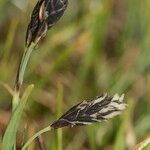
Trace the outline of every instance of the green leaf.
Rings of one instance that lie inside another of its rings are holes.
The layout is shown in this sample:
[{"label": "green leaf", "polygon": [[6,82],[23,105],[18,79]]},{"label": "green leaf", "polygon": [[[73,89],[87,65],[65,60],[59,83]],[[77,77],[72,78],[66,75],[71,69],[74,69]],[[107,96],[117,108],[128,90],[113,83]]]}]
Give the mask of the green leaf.
[{"label": "green leaf", "polygon": [[19,104],[16,108],[16,109],[12,115],[11,119],[10,120],[4,135],[2,145],[2,149],[5,150],[12,150],[15,143],[17,130],[23,113],[23,111],[27,102],[27,100],[34,86],[35,85],[31,85],[29,86],[28,86],[23,95],[21,99],[20,98],[20,102]]}]

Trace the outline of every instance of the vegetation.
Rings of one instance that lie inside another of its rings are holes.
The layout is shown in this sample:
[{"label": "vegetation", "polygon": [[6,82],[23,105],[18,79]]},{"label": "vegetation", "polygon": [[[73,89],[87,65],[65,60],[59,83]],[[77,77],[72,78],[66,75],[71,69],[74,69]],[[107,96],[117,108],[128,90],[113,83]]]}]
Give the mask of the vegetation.
[{"label": "vegetation", "polygon": [[[30,149],[52,149],[57,150],[66,149],[64,150],[89,149],[93,150],[102,149],[111,149],[115,150],[132,149],[150,149],[150,116],[150,61],[149,57],[150,53],[150,12],[150,0],[111,0],[83,0],[69,1],[69,4],[63,16],[55,26],[48,31],[46,37],[41,39],[36,46],[34,45],[29,46],[31,41],[28,39],[28,48],[32,52],[29,63],[24,75],[24,70],[20,70],[22,83],[24,77],[24,84],[16,82],[16,78],[18,66],[25,47],[25,34],[32,10],[35,5],[35,1],[16,0],[11,2],[7,0],[0,0],[0,74],[0,145],[3,149],[10,150],[15,146],[17,149],[21,149],[28,139]],[[124,114],[120,116],[105,122],[93,124],[89,126],[77,126],[73,128],[69,127],[51,131],[50,125],[70,108],[84,100],[92,98],[107,92],[110,95],[125,93],[125,102],[128,103],[128,107]],[[31,140],[38,136],[34,141]],[[40,134],[46,132],[45,134]]]}]

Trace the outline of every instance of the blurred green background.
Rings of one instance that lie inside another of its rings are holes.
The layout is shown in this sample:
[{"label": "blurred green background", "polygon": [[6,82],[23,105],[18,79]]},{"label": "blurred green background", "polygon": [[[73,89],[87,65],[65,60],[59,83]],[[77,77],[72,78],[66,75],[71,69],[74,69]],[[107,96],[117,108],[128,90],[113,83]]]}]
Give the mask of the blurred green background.
[{"label": "blurred green background", "polygon": [[[74,105],[85,99],[90,99],[104,93],[111,95],[125,93],[125,101],[129,105],[127,111],[122,115],[106,122],[84,127],[64,128],[63,130],[53,131],[43,135],[30,146],[30,150],[38,149],[39,144],[50,150],[97,150],[101,149],[108,150],[112,149],[117,150],[131,149],[135,145],[150,135],[150,0],[69,0],[69,5],[64,15],[61,19],[48,33],[46,37],[42,40],[33,53],[28,66],[25,76],[25,80],[22,91],[28,85],[32,83],[36,85],[25,111],[25,114],[19,129],[18,128],[17,143],[18,149],[32,135],[37,131],[50,124],[60,116],[64,112]],[[17,68],[22,55],[25,43],[25,34],[32,10],[37,0],[0,0],[0,144],[5,130],[11,115],[11,101],[12,97],[8,90],[8,85],[13,89],[15,80]]]}]

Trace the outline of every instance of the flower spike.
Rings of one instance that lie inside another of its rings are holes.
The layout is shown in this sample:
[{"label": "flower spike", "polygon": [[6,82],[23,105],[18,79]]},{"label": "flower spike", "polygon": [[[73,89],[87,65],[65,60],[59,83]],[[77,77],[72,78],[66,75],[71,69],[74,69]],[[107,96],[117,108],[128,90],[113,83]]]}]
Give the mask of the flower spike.
[{"label": "flower spike", "polygon": [[80,103],[73,107],[69,110],[62,116],[50,126],[57,129],[58,128],[59,128],[67,126],[84,125],[93,124],[91,123],[100,122],[106,120],[120,114],[126,107],[126,105],[123,101],[124,97],[124,94],[120,96],[117,94],[112,97],[106,94],[101,96],[100,96],[93,100],[88,102],[86,101],[84,101]]},{"label": "flower spike", "polygon": [[40,39],[46,35],[47,30],[53,26],[62,16],[63,15],[65,10],[66,10],[68,4],[68,0],[38,0],[38,1],[32,13],[30,23],[29,23],[26,35],[26,46],[28,47],[30,46],[32,42],[36,44],[38,43]]}]

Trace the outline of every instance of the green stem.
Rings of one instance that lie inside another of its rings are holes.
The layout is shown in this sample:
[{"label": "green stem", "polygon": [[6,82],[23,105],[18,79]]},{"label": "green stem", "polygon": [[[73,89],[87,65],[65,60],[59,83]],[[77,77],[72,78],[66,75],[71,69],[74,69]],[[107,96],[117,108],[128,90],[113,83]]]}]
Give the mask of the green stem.
[{"label": "green stem", "polygon": [[35,45],[33,42],[29,47],[25,48],[21,61],[20,66],[19,64],[19,69],[18,69],[16,81],[15,85],[15,89],[13,97],[13,102],[12,106],[13,110],[14,111],[19,102],[20,89],[23,82],[24,76],[25,71],[30,57],[33,50],[35,46]]},{"label": "green stem", "polygon": [[[16,82],[15,85],[15,89],[13,94],[12,105],[12,111],[14,112],[19,102],[20,98],[19,99],[20,93],[20,89],[23,82],[24,75],[25,71],[26,68],[31,54],[35,46],[34,42],[33,44],[32,44],[27,48],[25,48],[21,61],[19,67],[17,74]],[[16,148],[15,144],[14,146],[14,150]]]},{"label": "green stem", "polygon": [[17,72],[16,87],[17,91],[19,91],[21,86],[23,82],[25,70],[27,66],[27,64],[29,60],[31,54],[35,46],[35,45],[33,42],[29,47],[25,48],[25,49],[21,62],[19,66],[18,72]]},{"label": "green stem", "polygon": [[30,138],[25,144],[22,148],[21,150],[26,150],[26,149],[33,141],[35,139],[42,134],[51,130],[52,129],[51,126],[49,126],[39,131]]},{"label": "green stem", "polygon": [[12,101],[13,105],[12,103],[12,110],[14,113],[14,111],[18,104],[19,100],[19,92],[15,90]]}]

